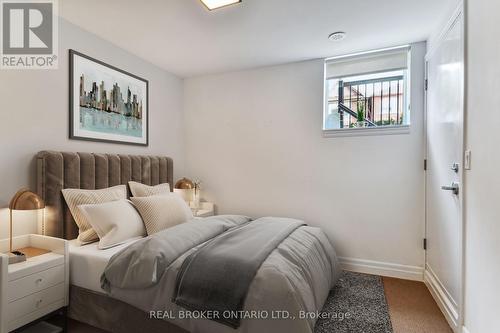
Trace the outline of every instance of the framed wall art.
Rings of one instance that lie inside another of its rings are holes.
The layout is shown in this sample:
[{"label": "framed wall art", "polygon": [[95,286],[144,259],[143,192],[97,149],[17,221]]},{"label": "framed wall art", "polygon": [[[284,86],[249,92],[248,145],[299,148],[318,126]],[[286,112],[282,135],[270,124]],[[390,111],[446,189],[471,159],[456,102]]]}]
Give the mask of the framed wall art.
[{"label": "framed wall art", "polygon": [[149,132],[148,81],[130,73],[70,49],[70,139],[74,139],[148,146]]}]

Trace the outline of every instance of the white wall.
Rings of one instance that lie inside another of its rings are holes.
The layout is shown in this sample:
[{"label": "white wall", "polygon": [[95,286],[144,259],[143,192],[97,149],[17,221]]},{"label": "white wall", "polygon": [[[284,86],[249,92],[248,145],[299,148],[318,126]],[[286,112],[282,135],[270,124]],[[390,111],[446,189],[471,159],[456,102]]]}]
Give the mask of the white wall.
[{"label": "white wall", "polygon": [[466,13],[467,21],[467,93],[466,140],[467,146],[472,152],[472,169],[466,172],[465,194],[466,242],[466,280],[465,303],[465,325],[470,333],[491,333],[498,332],[500,327],[500,293],[497,286],[500,275],[499,255],[500,251],[500,217],[498,188],[500,188],[500,179],[498,169],[500,162],[498,151],[500,139],[500,119],[499,115],[500,95],[500,44],[496,35],[500,28],[499,16],[500,2],[488,0],[468,1]]},{"label": "white wall", "polygon": [[203,180],[204,197],[217,203],[219,213],[240,213],[255,216],[273,215],[301,218],[311,225],[321,226],[333,242],[340,256],[423,267],[422,239],[424,234],[423,211],[424,186],[423,159],[423,85],[425,42],[413,45],[411,99],[412,106],[411,133],[406,135],[326,138],[322,138],[323,86],[323,60],[317,60],[218,75],[187,79],[184,88],[184,104],[186,127],[186,155],[187,175]]},{"label": "white wall", "polygon": [[[6,207],[11,197],[20,187],[28,186],[34,189],[35,179],[35,167],[33,158],[38,151],[47,149],[56,150],[139,154],[158,154],[171,156],[174,160],[176,177],[182,173],[184,162],[182,99],[183,84],[182,80],[79,28],[62,19],[59,31],[59,70],[0,70],[0,208]],[[149,80],[150,124],[150,147],[85,142],[68,139],[69,97],[68,93],[69,75],[69,56],[67,51],[71,48],[145,78]],[[0,209],[0,239],[8,236],[7,209]],[[15,225],[16,235],[33,231],[33,218],[28,222]]]}]

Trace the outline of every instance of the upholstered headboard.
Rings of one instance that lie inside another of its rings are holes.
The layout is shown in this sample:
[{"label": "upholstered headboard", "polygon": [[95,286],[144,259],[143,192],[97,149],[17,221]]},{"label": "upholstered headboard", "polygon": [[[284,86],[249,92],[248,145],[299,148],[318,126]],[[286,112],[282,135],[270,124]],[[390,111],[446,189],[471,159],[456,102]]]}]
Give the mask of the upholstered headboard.
[{"label": "upholstered headboard", "polygon": [[173,163],[172,158],[156,156],[147,156],[66,152],[42,151],[37,154],[37,192],[44,200],[46,204],[45,215],[45,235],[68,239],[75,239],[78,235],[78,229],[60,191],[66,188],[95,189],[100,189],[127,183],[131,180],[150,185],[155,185],[168,182],[172,189],[173,183]]}]

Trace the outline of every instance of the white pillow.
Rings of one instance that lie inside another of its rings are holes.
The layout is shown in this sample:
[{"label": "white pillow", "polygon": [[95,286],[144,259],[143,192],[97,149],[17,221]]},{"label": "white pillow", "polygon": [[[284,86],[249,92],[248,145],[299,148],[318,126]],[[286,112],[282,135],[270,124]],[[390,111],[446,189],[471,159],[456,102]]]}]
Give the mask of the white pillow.
[{"label": "white pillow", "polygon": [[136,182],[132,181],[128,182],[131,192],[134,197],[144,197],[158,195],[163,195],[171,193],[170,189],[170,185],[168,183],[158,184],[160,185],[151,186]]},{"label": "white pillow", "polygon": [[144,237],[146,233],[142,218],[132,204],[127,200],[121,200],[100,204],[80,205],[78,207],[96,232],[100,240],[98,246],[99,249],[106,249],[123,243],[133,238]]},{"label": "white pillow", "polygon": [[62,192],[71,213],[75,221],[79,228],[79,233],[78,240],[83,243],[89,243],[98,240],[98,236],[86,218],[77,207],[78,205],[92,204],[96,204],[120,200],[127,199],[127,190],[125,185],[116,186],[104,189],[96,190],[68,189],[63,189]]},{"label": "white pillow", "polygon": [[148,235],[150,235],[173,226],[183,223],[193,218],[192,211],[183,199],[175,193],[169,193],[171,194],[145,197],[132,197],[131,200],[141,215]]}]

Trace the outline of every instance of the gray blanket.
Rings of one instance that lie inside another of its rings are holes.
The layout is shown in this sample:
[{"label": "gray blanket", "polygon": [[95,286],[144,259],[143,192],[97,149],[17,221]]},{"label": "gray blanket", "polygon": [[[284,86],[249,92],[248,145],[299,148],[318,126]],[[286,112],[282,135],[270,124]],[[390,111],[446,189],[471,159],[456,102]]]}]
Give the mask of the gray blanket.
[{"label": "gray blanket", "polygon": [[103,288],[109,296],[134,306],[149,314],[153,311],[159,311],[167,316],[156,317],[170,322],[190,332],[205,333],[260,333],[264,332],[283,333],[313,333],[317,316],[299,317],[301,312],[314,313],[321,310],[330,290],[337,280],[341,271],[335,252],[328,238],[319,228],[305,226],[298,228],[287,237],[269,255],[259,268],[250,286],[245,300],[244,311],[249,312],[288,314],[293,318],[244,318],[239,328],[235,329],[209,319],[186,317],[186,310],[171,301],[175,291],[176,279],[183,263],[186,258],[212,239],[234,227],[247,223],[251,219],[241,216],[216,216],[186,222],[138,241],[130,245],[111,259],[101,278]]},{"label": "gray blanket", "polygon": [[204,223],[194,220],[173,227],[159,232],[133,244],[122,251],[115,254],[110,260],[101,277],[101,288],[110,293],[111,286],[123,289],[141,289],[149,287],[158,282],[168,266],[180,256],[189,250],[215,237],[236,226],[249,222],[250,218],[243,216],[233,216],[229,215],[210,218]]},{"label": "gray blanket", "polygon": [[[305,224],[301,221],[285,218],[278,218],[266,217],[232,229],[215,238],[194,252],[185,259],[177,276],[173,302],[191,311],[211,311],[216,314],[214,320],[235,328],[240,326],[241,314],[249,287],[261,265],[273,250],[296,229]],[[234,316],[224,316],[223,313],[234,313]]]}]

